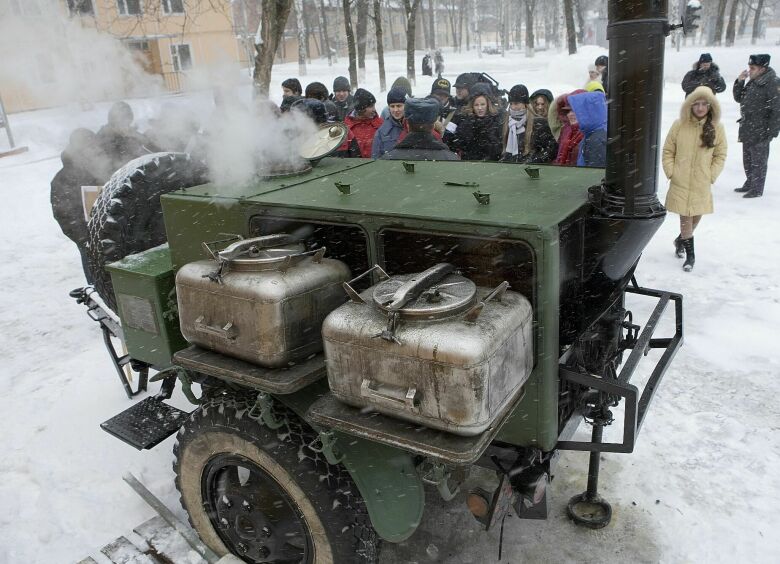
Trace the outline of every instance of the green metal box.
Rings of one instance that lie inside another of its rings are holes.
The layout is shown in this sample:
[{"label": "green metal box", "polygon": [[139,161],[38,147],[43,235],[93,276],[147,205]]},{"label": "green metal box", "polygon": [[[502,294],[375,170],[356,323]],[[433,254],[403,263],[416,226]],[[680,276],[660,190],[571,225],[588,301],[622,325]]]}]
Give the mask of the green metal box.
[{"label": "green metal box", "polygon": [[165,244],[140,253],[128,256],[117,262],[108,265],[107,269],[111,274],[127,350],[131,358],[151,364],[154,368],[161,369],[170,366],[172,355],[177,351],[189,345],[180,333],[175,287],[175,274],[172,266],[169,245]]}]

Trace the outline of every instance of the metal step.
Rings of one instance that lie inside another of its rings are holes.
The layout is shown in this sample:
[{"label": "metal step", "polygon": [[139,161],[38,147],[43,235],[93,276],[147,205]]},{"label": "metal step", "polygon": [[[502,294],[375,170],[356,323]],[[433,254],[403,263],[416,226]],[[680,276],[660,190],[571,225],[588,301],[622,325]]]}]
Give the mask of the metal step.
[{"label": "metal step", "polygon": [[169,405],[154,397],[148,397],[101,424],[101,428],[110,434],[139,450],[152,448],[177,431],[185,421],[189,413]]}]

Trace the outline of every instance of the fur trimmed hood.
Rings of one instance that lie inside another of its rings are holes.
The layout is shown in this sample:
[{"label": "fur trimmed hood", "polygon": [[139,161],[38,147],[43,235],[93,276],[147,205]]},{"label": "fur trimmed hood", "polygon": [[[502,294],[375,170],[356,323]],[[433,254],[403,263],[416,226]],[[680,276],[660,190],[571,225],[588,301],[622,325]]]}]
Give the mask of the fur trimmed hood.
[{"label": "fur trimmed hood", "polygon": [[705,99],[710,105],[712,113],[712,121],[715,126],[720,122],[721,114],[721,108],[712,89],[706,86],[700,86],[691,92],[686,98],[681,107],[680,114],[680,120],[686,120],[692,117],[691,110],[693,104],[696,100]]}]

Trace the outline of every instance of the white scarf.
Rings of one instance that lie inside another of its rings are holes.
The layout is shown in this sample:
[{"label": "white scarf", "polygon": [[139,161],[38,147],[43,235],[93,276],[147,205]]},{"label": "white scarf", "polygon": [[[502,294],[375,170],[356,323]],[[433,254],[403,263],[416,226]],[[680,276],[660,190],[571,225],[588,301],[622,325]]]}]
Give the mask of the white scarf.
[{"label": "white scarf", "polygon": [[510,110],[510,115],[508,125],[508,132],[506,152],[514,156],[520,154],[519,139],[525,134],[527,113],[524,109],[516,112]]}]

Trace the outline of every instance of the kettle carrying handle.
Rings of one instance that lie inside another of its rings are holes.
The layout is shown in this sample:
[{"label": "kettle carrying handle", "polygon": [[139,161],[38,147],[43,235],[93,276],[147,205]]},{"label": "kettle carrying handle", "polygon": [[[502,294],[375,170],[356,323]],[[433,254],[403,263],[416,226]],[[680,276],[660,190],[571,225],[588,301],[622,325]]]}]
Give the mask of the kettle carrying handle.
[{"label": "kettle carrying handle", "polygon": [[204,316],[199,316],[195,321],[194,325],[196,330],[206,334],[220,338],[225,340],[232,341],[236,339],[238,335],[238,330],[232,322],[228,322],[223,326],[213,326],[206,324]]},{"label": "kettle carrying handle", "polygon": [[366,377],[361,383],[360,396],[377,404],[386,406],[394,409],[403,408],[419,412],[421,399],[421,393],[415,386],[405,387],[392,386],[384,384],[380,385],[373,382]]},{"label": "kettle carrying handle", "polygon": [[496,300],[500,302],[509,286],[508,281],[505,281],[500,284],[482,300],[469,309],[464,316],[464,321],[472,323],[476,321],[487,303],[493,300]]},{"label": "kettle carrying handle", "polygon": [[385,280],[391,278],[377,263],[375,265],[363,273],[351,280],[342,284],[343,288],[351,300],[356,303],[365,304],[365,302],[358,292],[353,288],[352,284],[364,278],[376,270],[379,272],[380,279]]}]

